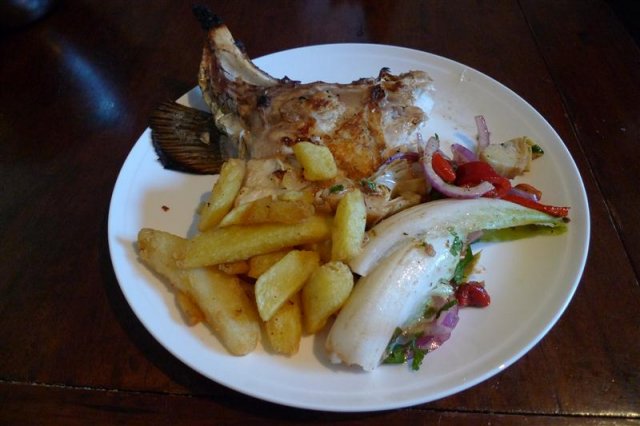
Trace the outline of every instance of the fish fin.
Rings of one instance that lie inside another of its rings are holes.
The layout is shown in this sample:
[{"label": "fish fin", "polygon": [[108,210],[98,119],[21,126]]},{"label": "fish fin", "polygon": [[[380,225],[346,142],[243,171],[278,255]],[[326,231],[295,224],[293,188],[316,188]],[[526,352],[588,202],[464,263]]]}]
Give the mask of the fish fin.
[{"label": "fish fin", "polygon": [[223,22],[221,18],[213,13],[209,8],[201,4],[197,4],[192,7],[192,10],[196,18],[200,23],[203,30],[207,31],[223,24]]},{"label": "fish fin", "polygon": [[198,174],[217,174],[227,157],[223,153],[221,147],[221,135],[216,128],[211,114],[173,102],[164,102],[155,109],[150,118],[151,137],[153,145],[161,163],[167,169]]}]

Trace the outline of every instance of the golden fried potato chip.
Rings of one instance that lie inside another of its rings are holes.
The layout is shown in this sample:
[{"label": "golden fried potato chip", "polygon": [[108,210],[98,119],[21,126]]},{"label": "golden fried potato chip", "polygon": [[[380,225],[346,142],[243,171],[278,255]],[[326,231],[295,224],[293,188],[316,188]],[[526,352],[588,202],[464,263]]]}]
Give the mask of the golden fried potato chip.
[{"label": "golden fried potato chip", "polygon": [[[156,272],[168,279],[178,291],[177,302],[187,318],[198,319],[200,314],[231,354],[244,355],[254,350],[261,335],[260,322],[254,301],[247,294],[241,282],[237,277],[223,273],[216,268],[201,268],[181,269],[176,266],[176,259],[187,244],[187,240],[166,232],[143,228],[138,234],[138,244],[140,256]],[[197,306],[199,314],[193,305]]]},{"label": "golden fried potato chip", "polygon": [[323,216],[312,216],[300,223],[292,224],[235,225],[213,229],[197,235],[187,243],[184,252],[177,261],[178,267],[189,268],[245,260],[257,255],[268,253],[304,244],[322,241],[331,237],[331,219]]},{"label": "golden fried potato chip", "polygon": [[248,261],[241,260],[239,261],[224,263],[217,265],[219,270],[228,274],[233,275],[237,275],[246,274],[249,270],[249,265]]},{"label": "golden fried potato chip", "polygon": [[267,270],[274,264],[284,257],[289,251],[288,249],[278,251],[255,256],[251,257],[248,262],[249,264],[249,270],[247,273],[248,276],[252,278],[257,278],[261,275]]},{"label": "golden fried potato chip", "polygon": [[332,235],[332,260],[347,261],[353,257],[360,253],[365,234],[366,220],[367,219],[366,208],[363,196],[360,190],[356,189],[345,194],[338,204],[335,216]]},{"label": "golden fried potato chip", "polygon": [[256,304],[260,315],[263,321],[268,321],[285,302],[301,289],[310,275],[319,266],[319,257],[318,253],[312,251],[292,250],[285,256],[260,276],[256,282],[255,289]]},{"label": "golden fried potato chip", "polygon": [[301,295],[303,310],[303,321],[305,332],[311,334],[315,333],[324,327],[329,317],[338,311],[347,300],[353,288],[354,282],[353,274],[348,266],[341,262],[337,261],[333,261],[322,265],[313,272],[301,291]]},{"label": "golden fried potato chip", "polygon": [[200,214],[200,220],[198,227],[200,231],[205,231],[216,226],[231,209],[242,184],[246,170],[246,161],[238,159],[230,159],[224,163],[221,169],[219,177],[214,185],[208,200],[202,207]]},{"label": "golden fried potato chip", "polygon": [[334,157],[329,148],[323,145],[319,145],[309,142],[297,142],[293,147],[294,154],[302,166],[305,179],[312,181],[318,181],[332,179],[337,176],[337,168]]},{"label": "golden fried potato chip", "polygon": [[260,322],[255,304],[248,296],[240,281],[237,277],[223,273],[216,268],[195,268],[189,270],[189,293],[205,316],[207,323],[218,336],[229,352],[235,355],[244,355],[253,351],[256,347],[261,335]]},{"label": "golden fried potato chip", "polygon": [[302,319],[299,291],[286,301],[275,313],[269,320],[264,323],[266,337],[272,350],[277,353],[289,356],[298,352],[302,334]]},{"label": "golden fried potato chip", "polygon": [[195,325],[205,320],[205,316],[199,307],[187,293],[180,291],[176,291],[176,302],[182,313],[186,323],[191,326]]},{"label": "golden fried potato chip", "polygon": [[239,206],[230,211],[222,220],[219,226],[240,225],[251,225],[269,223],[277,223],[294,224],[306,219],[315,214],[315,209],[312,203],[302,200],[288,200],[274,199],[268,196]]}]

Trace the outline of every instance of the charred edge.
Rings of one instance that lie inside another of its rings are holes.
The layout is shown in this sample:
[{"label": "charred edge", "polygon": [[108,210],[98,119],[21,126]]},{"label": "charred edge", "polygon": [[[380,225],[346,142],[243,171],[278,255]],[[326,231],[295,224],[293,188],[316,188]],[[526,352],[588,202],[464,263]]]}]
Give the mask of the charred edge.
[{"label": "charred edge", "polygon": [[383,79],[389,75],[391,74],[390,69],[389,67],[382,67],[380,71],[378,77],[378,79],[382,80]]},{"label": "charred edge", "polygon": [[265,108],[270,106],[271,102],[271,100],[269,96],[265,94],[261,94],[257,99],[257,107],[260,108]]},{"label": "charred edge", "polygon": [[375,102],[378,102],[385,98],[385,92],[383,88],[379,85],[376,85],[371,88],[371,100]]},{"label": "charred edge", "polygon": [[203,5],[194,5],[192,8],[193,13],[199,22],[203,30],[207,31],[223,24],[222,19],[216,15],[207,7]]},{"label": "charred edge", "polygon": [[245,45],[241,41],[235,40],[234,43],[235,45],[241,52],[246,53],[246,49]]}]

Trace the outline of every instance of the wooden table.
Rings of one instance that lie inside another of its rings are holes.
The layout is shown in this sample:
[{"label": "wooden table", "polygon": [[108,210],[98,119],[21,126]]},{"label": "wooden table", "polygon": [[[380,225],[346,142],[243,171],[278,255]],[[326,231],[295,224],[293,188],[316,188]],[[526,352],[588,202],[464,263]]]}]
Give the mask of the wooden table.
[{"label": "wooden table", "polygon": [[631,3],[592,0],[406,1],[273,1],[263,5],[247,0],[211,3],[253,57],[300,46],[340,42],[365,42],[396,45],[431,52],[464,63],[498,80],[522,96],[547,119],[563,139],[579,167],[589,197],[592,234],[588,263],[574,298],[555,327],[528,354],[502,373],[461,393],[423,405],[389,412],[342,414],[307,411],[264,402],[230,390],[203,377],[178,361],[147,332],[126,302],[115,278],[107,243],[107,216],[113,184],[133,143],[148,125],[148,116],[157,103],[177,97],[195,86],[202,36],[187,1],[157,0],[153,2],[61,0],[48,17],[0,37],[0,424],[280,424],[303,423],[386,424],[394,422],[412,424],[640,424],[640,177],[640,48],[633,36],[639,8]]}]

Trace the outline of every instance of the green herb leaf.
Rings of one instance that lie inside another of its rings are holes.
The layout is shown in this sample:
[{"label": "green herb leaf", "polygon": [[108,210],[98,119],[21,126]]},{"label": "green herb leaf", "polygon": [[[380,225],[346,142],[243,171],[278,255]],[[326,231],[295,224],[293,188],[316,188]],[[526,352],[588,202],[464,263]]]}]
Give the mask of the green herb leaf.
[{"label": "green herb leaf", "polygon": [[533,154],[542,155],[544,154],[544,149],[543,151],[542,147],[537,144],[535,144],[531,146]]},{"label": "green herb leaf", "polygon": [[467,268],[469,264],[473,263],[474,257],[472,253],[472,250],[468,247],[463,258],[461,259],[456,266],[453,277],[452,279],[454,283],[459,284],[465,281]]},{"label": "green herb leaf", "polygon": [[413,349],[412,365],[411,366],[412,370],[417,371],[420,367],[425,356],[427,352],[425,350],[415,347]]},{"label": "green herb leaf", "polygon": [[340,184],[338,184],[331,187],[330,187],[329,191],[331,194],[335,194],[336,193],[341,192],[345,189],[344,185]]},{"label": "green herb leaf", "polygon": [[454,238],[450,248],[450,253],[455,256],[459,255],[461,253],[463,246],[463,242],[461,238],[459,237],[457,233],[450,229],[451,234]]},{"label": "green herb leaf", "polygon": [[377,189],[377,185],[375,184],[376,183],[369,180],[363,179],[362,179],[360,183],[364,188],[370,190],[368,191],[375,192]]},{"label": "green herb leaf", "polygon": [[406,351],[406,347],[403,345],[396,345],[385,359],[383,362],[386,364],[404,364],[407,360]]}]

